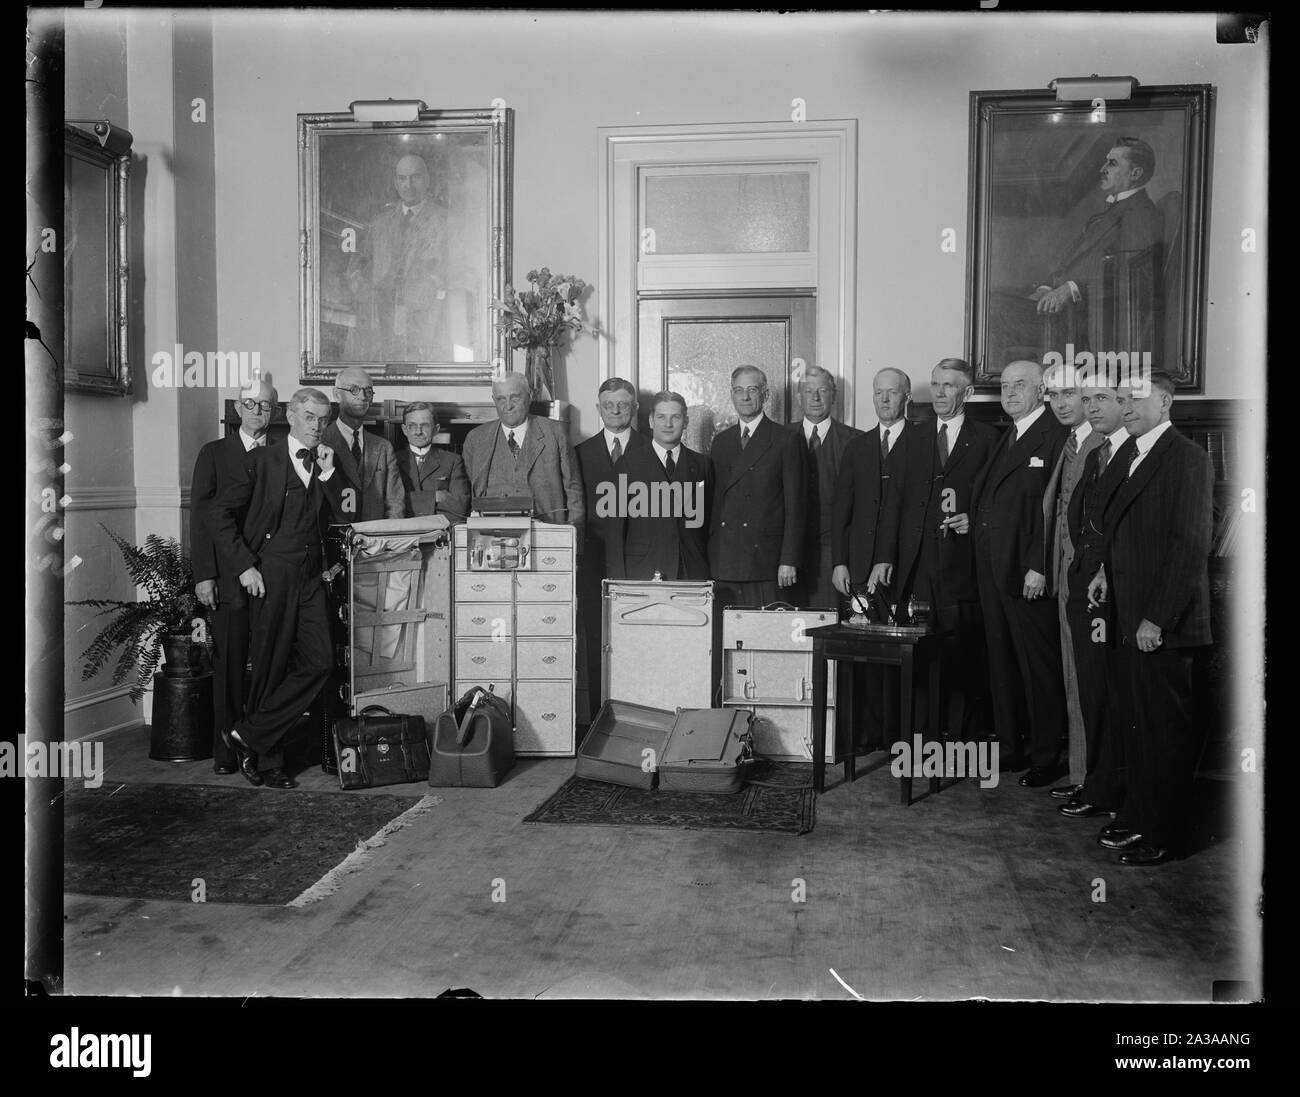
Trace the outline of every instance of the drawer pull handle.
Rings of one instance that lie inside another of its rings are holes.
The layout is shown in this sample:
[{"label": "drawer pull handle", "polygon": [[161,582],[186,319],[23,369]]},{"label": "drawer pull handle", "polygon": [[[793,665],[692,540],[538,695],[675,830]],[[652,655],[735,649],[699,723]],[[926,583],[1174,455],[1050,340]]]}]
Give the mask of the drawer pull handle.
[{"label": "drawer pull handle", "polygon": [[542,713],[542,719],[548,721],[552,721],[556,719],[556,714],[552,712]]},{"label": "drawer pull handle", "polygon": [[482,616],[472,617],[471,619],[474,624],[479,625],[486,623],[487,618]]},{"label": "drawer pull handle", "polygon": [[542,661],[546,664],[550,665],[555,663],[558,657],[551,655],[543,657]]},{"label": "drawer pull handle", "polygon": [[543,585],[542,589],[548,592],[551,592],[557,589],[557,585],[553,583],[549,583]]},{"label": "drawer pull handle", "polygon": [[473,656],[471,660],[473,662],[480,665],[486,662],[487,657],[482,655],[477,656]]},{"label": "drawer pull handle", "polygon": [[471,589],[475,591],[480,592],[486,590],[486,584],[482,583],[471,584]]},{"label": "drawer pull handle", "polygon": [[548,556],[543,558],[543,563],[550,565],[557,562],[557,558],[553,556]]},{"label": "drawer pull handle", "polygon": [[554,615],[548,615],[542,618],[543,623],[548,624],[554,624],[557,619]]}]

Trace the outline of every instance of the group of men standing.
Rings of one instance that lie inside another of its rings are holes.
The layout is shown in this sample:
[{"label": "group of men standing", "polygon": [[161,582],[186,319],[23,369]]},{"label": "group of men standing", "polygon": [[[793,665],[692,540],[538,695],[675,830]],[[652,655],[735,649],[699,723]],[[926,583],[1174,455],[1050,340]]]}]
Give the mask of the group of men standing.
[{"label": "group of men standing", "polygon": [[[360,426],[374,392],[364,372],[352,366],[337,378],[338,422],[328,424],[329,400],[317,390],[300,390],[289,403],[290,440],[259,455],[275,401],[266,391],[240,402],[241,431],[203,448],[195,469],[193,544],[199,598],[212,607],[218,677],[219,770],[288,788],[277,745],[332,669],[321,572],[324,524],[438,511],[461,520],[475,497],[527,497],[538,518],[580,529],[579,599],[592,704],[599,704],[602,579],[713,580],[719,605],[765,606],[777,601],[842,611],[880,592],[892,607],[926,601],[943,642],[946,738],[997,741],[1002,770],[1018,772],[1025,788],[1067,781],[1051,791],[1065,817],[1111,816],[1097,839],[1131,865],[1154,865],[1182,854],[1198,743],[1191,707],[1191,651],[1210,642],[1207,564],[1212,524],[1212,474],[1207,454],[1170,425],[1173,381],[1157,370],[1134,386],[1079,385],[1069,368],[1014,361],[1001,374],[1001,403],[1012,424],[1002,434],[966,413],[974,377],[967,362],[949,357],[931,370],[934,421],[908,421],[911,380],[901,369],[882,369],[872,382],[878,425],[865,433],[835,421],[836,378],[814,366],[799,379],[804,418],[790,426],[766,416],[767,378],[759,368],[741,364],[730,377],[737,422],[714,437],[708,456],[683,445],[689,407],[681,394],[660,391],[649,405],[649,438],[634,429],[639,395],[629,381],[610,377],[596,393],[601,432],[573,448],[563,424],[530,414],[531,392],[524,376],[511,373],[492,385],[498,418],[469,432],[460,457],[431,448],[436,425],[429,405],[408,405],[403,427],[410,446],[401,454]],[[692,486],[699,508],[643,514],[601,504],[618,483]],[[910,729],[885,729],[882,701],[892,684],[880,670],[867,680],[866,730],[910,735]],[[245,652],[253,666],[242,698]]]}]

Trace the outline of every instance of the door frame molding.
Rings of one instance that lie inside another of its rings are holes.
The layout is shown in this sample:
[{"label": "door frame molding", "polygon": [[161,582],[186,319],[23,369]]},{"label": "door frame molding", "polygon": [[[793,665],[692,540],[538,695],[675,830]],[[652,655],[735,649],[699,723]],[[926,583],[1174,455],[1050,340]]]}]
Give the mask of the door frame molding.
[{"label": "door frame molding", "polygon": [[[817,226],[817,363],[836,375],[842,409],[850,423],[855,402],[850,391],[856,344],[857,158],[857,119],[800,122],[600,127],[597,132],[600,179],[598,191],[598,305],[605,318],[605,337],[599,343],[600,377],[623,376],[641,389],[637,324],[639,296],[637,282],[639,169],[643,166],[795,162],[815,162],[818,166]],[[706,291],[711,295],[751,295],[750,287],[719,285]],[[766,287],[775,295],[790,295],[809,288],[806,283]],[[679,289],[664,295],[685,296]]]}]

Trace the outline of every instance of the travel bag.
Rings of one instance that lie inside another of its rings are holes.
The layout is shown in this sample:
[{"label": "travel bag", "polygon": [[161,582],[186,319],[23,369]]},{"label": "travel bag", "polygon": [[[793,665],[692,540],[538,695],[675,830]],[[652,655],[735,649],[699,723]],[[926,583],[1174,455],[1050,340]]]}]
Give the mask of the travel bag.
[{"label": "travel bag", "polygon": [[430,746],[429,785],[436,787],[497,787],[515,764],[514,733],[509,704],[493,692],[490,684],[487,688],[476,686],[463,695],[456,705],[439,716],[435,724]]},{"label": "travel bag", "polygon": [[367,788],[426,780],[429,774],[430,761],[425,722],[422,717],[392,713],[382,706],[372,705],[363,709],[356,718],[339,718],[333,723],[340,784],[343,789]]}]

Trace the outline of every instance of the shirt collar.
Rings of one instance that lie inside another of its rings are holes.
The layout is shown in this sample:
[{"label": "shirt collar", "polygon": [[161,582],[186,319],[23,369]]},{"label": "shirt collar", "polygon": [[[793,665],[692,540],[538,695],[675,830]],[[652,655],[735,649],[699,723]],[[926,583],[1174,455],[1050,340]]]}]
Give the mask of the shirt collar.
[{"label": "shirt collar", "polygon": [[299,461],[297,454],[300,449],[313,447],[307,447],[305,443],[290,434],[287,439],[287,445],[290,455],[295,461]]},{"label": "shirt collar", "polygon": [[419,457],[423,457],[428,455],[432,448],[432,444],[422,447],[417,447],[413,445],[409,445],[409,451]]},{"label": "shirt collar", "polygon": [[828,434],[831,421],[830,415],[819,423],[815,424],[805,418],[802,423],[804,437],[806,442],[810,442],[813,433],[817,434],[821,442],[825,444]]},{"label": "shirt collar", "polygon": [[[354,435],[359,436],[364,433],[362,430],[353,428],[349,425],[340,417],[337,421],[338,427],[346,443],[350,448]],[[359,443],[364,449],[364,439],[359,437]]]},{"label": "shirt collar", "polygon": [[891,449],[893,443],[897,438],[903,427],[905,420],[901,418],[887,427],[883,424],[878,424],[882,436],[888,434],[890,439]]},{"label": "shirt collar", "polygon": [[1146,454],[1152,449],[1161,436],[1173,424],[1169,419],[1140,436],[1137,436],[1136,441],[1137,449],[1140,454]]},{"label": "shirt collar", "polygon": [[626,452],[630,440],[631,428],[630,426],[619,432],[614,432],[606,428],[602,428],[605,439],[606,449],[609,450],[616,439],[620,442],[623,452]]},{"label": "shirt collar", "polygon": [[503,436],[508,436],[509,432],[513,431],[517,442],[521,445],[526,434],[529,422],[529,417],[525,417],[522,423],[514,427],[507,427],[502,421],[500,424]]},{"label": "shirt collar", "polygon": [[408,213],[417,214],[421,211],[425,203],[423,202],[417,205],[410,205],[402,204],[401,213],[404,218]]},{"label": "shirt collar", "polygon": [[1116,195],[1107,196],[1106,203],[1111,205],[1124,200],[1144,189],[1144,187],[1138,187],[1120,193]]},{"label": "shirt collar", "polygon": [[1072,430],[1075,436],[1075,443],[1077,448],[1081,448],[1085,440],[1089,437],[1093,430],[1091,423],[1085,419],[1081,424],[1075,426]]},{"label": "shirt collar", "polygon": [[739,426],[742,432],[747,431],[752,436],[762,422],[765,415],[761,410],[756,417],[751,422],[747,423],[739,421]]},{"label": "shirt collar", "polygon": [[666,457],[670,451],[673,455],[675,463],[680,461],[681,455],[681,445],[680,440],[671,451],[662,446],[657,440],[653,440],[652,445],[661,464],[666,463]]},{"label": "shirt collar", "polygon": [[1040,404],[1035,410],[1013,424],[1016,431],[1016,441],[1022,438],[1025,431],[1037,421],[1046,409],[1046,405]]},{"label": "shirt collar", "polygon": [[252,449],[261,446],[265,447],[267,435],[263,435],[260,439],[252,437],[241,428],[239,431],[239,437],[246,453]]},{"label": "shirt collar", "polygon": [[1125,426],[1121,425],[1119,428],[1106,437],[1112,446],[1112,455],[1131,437]]},{"label": "shirt collar", "polygon": [[958,434],[964,422],[965,415],[964,410],[947,420],[937,419],[935,429],[937,434],[940,426],[946,423],[948,430],[948,436],[950,440]]}]

